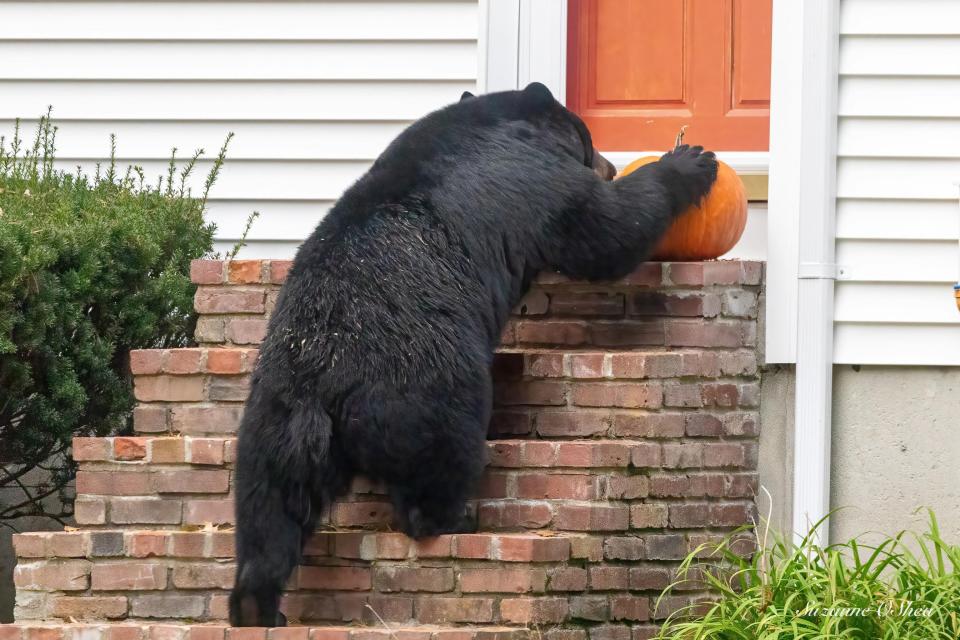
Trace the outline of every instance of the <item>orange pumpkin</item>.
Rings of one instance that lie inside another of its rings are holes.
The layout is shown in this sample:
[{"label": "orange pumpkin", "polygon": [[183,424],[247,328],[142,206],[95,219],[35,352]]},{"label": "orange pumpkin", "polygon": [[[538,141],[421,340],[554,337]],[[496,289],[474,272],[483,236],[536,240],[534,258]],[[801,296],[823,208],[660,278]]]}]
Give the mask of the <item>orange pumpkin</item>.
[{"label": "orange pumpkin", "polygon": [[[741,237],[746,224],[747,212],[747,200],[744,186],[740,178],[730,166],[719,161],[717,180],[708,194],[699,205],[693,205],[675,220],[656,248],[651,259],[665,261],[694,261],[715,259],[732,249]],[[623,177],[642,166],[658,160],[658,156],[646,156],[632,162],[619,173],[617,178]]]}]

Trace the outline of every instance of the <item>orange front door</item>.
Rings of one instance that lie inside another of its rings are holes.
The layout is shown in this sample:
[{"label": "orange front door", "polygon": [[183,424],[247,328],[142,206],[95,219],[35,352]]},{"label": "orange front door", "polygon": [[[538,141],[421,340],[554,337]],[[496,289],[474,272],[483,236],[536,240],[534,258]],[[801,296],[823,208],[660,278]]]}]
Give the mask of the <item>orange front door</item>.
[{"label": "orange front door", "polygon": [[716,150],[763,151],[768,149],[771,21],[771,0],[569,0],[567,83],[567,106],[582,116],[593,134],[596,147],[605,151],[669,150],[680,127],[688,125],[686,140]]}]

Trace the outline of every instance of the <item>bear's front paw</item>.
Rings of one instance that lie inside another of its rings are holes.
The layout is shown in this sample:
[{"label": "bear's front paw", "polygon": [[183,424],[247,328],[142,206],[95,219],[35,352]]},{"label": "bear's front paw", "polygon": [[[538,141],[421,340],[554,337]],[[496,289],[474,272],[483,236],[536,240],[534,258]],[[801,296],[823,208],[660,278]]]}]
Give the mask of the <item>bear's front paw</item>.
[{"label": "bear's front paw", "polygon": [[698,203],[709,191],[717,177],[718,166],[715,154],[710,151],[706,151],[700,146],[690,146],[684,144],[677,147],[661,157],[660,162],[666,167],[676,172],[693,201]]}]

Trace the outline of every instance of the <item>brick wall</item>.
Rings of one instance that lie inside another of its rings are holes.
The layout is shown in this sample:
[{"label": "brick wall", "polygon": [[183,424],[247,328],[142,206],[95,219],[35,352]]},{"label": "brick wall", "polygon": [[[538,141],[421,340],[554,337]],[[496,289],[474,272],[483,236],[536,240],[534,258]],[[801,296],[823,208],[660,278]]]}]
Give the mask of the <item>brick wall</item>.
[{"label": "brick wall", "polygon": [[[687,552],[752,520],[755,508],[759,389],[756,323],[762,264],[734,262],[648,264],[621,281],[593,285],[543,274],[516,310],[504,334],[494,367],[495,407],[488,444],[491,463],[473,505],[481,527],[477,534],[448,536],[416,543],[389,531],[390,507],[383,488],[360,478],[332,508],[289,585],[283,604],[292,622],[316,625],[314,636],[354,633],[335,625],[389,625],[427,640],[449,628],[465,636],[515,634],[534,629],[556,640],[640,640],[655,634],[656,622],[674,610],[710,596],[697,590],[679,592],[655,605],[659,592],[675,578],[679,561]],[[277,261],[194,262],[199,348],[139,351],[131,354],[136,396],[135,437],[76,439],[73,454],[78,463],[76,518],[81,530],[17,536],[18,620],[138,621],[131,634],[174,633],[178,638],[220,631],[233,574],[231,490],[236,429],[267,320],[290,263]],[[166,624],[185,620],[207,624],[196,628]]]}]

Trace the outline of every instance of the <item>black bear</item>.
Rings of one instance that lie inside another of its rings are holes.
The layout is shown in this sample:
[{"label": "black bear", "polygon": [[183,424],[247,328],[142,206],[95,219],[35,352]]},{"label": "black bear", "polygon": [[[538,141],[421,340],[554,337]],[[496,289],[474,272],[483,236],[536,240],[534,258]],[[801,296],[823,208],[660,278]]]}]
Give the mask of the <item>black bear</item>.
[{"label": "black bear", "polygon": [[485,465],[485,440],[491,408],[491,363],[507,317],[539,270],[554,269],[574,278],[609,279],[626,275],[645,259],[675,216],[708,193],[718,171],[713,153],[684,145],[624,178],[611,182],[613,167],[595,151],[585,123],[557,102],[545,86],[533,83],[525,89],[475,97],[470,94],[414,123],[393,141],[371,167],[341,198],[301,247],[279,296],[258,360],[239,434],[235,484],[237,575],[230,601],[230,624],[268,626],[284,624],[278,598],[321,511],[359,472],[387,483],[399,529],[416,538],[470,529],[464,507]]}]

